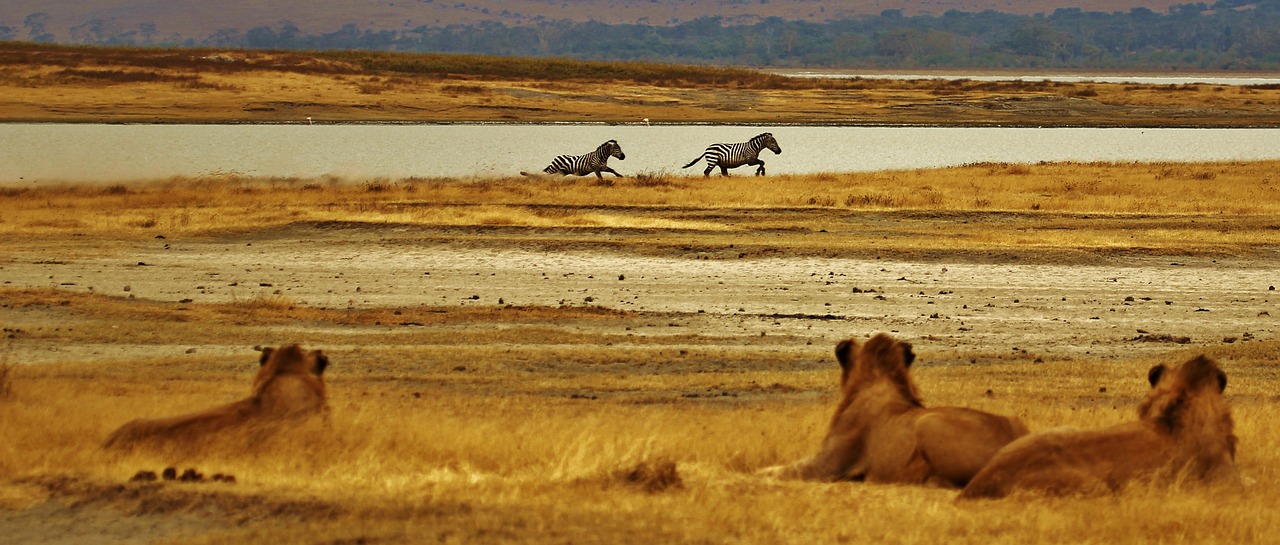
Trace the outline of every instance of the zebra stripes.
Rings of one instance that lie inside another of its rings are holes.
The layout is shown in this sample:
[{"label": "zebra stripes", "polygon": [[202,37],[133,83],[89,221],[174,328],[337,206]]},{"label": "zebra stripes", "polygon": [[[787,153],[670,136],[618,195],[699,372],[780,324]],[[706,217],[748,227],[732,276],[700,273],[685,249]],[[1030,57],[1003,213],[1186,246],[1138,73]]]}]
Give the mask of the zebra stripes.
[{"label": "zebra stripes", "polygon": [[[564,155],[558,156],[542,171],[547,174],[555,174],[584,176],[594,172],[599,179],[603,179],[602,172],[609,172],[619,177],[623,176],[606,164],[610,157],[615,157],[621,160],[625,160],[625,155],[616,140],[609,140],[602,144],[593,152],[580,156]],[[528,172],[521,172],[522,175],[529,176]]]},{"label": "zebra stripes", "polygon": [[758,165],[756,172],[757,177],[765,175],[765,163],[758,158],[760,152],[766,148],[777,154],[781,154],[781,149],[771,133],[766,132],[751,138],[748,142],[728,144],[722,143],[713,144],[706,149],[704,154],[681,168],[689,168],[701,160],[706,159],[707,167],[704,172],[704,176],[709,177],[714,168],[719,167],[723,176],[728,176],[728,169],[746,165]]}]

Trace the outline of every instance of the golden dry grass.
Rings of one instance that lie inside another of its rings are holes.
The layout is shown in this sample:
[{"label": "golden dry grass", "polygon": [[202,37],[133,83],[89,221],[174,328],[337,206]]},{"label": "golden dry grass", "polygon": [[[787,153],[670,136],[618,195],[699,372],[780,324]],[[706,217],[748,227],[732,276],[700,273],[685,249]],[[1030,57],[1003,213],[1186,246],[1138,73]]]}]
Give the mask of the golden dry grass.
[{"label": "golden dry grass", "polygon": [[[138,540],[193,543],[643,542],[1270,543],[1276,538],[1273,489],[1280,489],[1280,438],[1271,423],[1277,416],[1276,340],[1195,346],[1102,362],[1084,355],[1036,364],[993,357],[996,347],[923,351],[915,373],[927,402],[1019,415],[1035,430],[1059,425],[1102,426],[1133,418],[1149,366],[1205,352],[1223,361],[1237,422],[1245,490],[1137,487],[1115,497],[1017,500],[956,504],[954,491],[917,487],[782,482],[757,479],[755,469],[804,457],[815,449],[832,410],[837,369],[829,353],[836,340],[808,345],[803,337],[705,334],[694,327],[657,335],[636,333],[641,325],[668,320],[660,314],[581,307],[416,307],[341,309],[305,306],[281,294],[219,303],[167,302],[60,289],[0,289],[0,317],[40,327],[10,327],[13,343],[61,355],[55,363],[28,365],[10,359],[0,411],[0,525],[28,542],[51,538],[57,517],[19,518],[55,504],[94,521],[82,529],[89,536],[144,524]],[[651,175],[601,184],[589,178],[536,183],[525,180],[172,180],[156,184],[7,190],[0,204],[0,248],[38,248],[55,262],[59,240],[103,248],[207,237],[247,243],[287,234],[290,223],[413,226],[426,238],[501,248],[528,244],[662,255],[780,249],[790,256],[964,254],[1054,255],[1067,262],[1128,253],[1257,257],[1277,244],[1274,163],[973,165],[939,170],[709,180]],[[251,447],[211,443],[202,455],[171,452],[108,455],[97,448],[109,431],[132,418],[173,415],[239,399],[247,393],[262,339],[286,339],[326,350],[334,360],[326,376],[333,407],[328,421]],[[236,475],[237,483],[127,483],[134,472],[170,466]],[[128,346],[201,346],[181,356],[129,356]],[[243,346],[234,354],[205,353],[206,345]],[[824,230],[840,235],[817,244],[804,235]],[[851,322],[849,336],[875,333]]]},{"label": "golden dry grass", "polygon": [[[1269,86],[1151,85],[1033,81],[986,82],[963,80],[845,80],[788,78],[747,70],[634,63],[610,63],[399,53],[228,51],[44,46],[12,43],[0,44],[0,120],[11,122],[303,122],[310,115],[318,122],[383,121],[436,122],[481,121],[635,123],[646,117],[660,122],[898,124],[977,126],[1280,126],[1280,89]],[[544,81],[542,73],[564,75],[559,81]]]},{"label": "golden dry grass", "polygon": [[[610,230],[640,230],[631,251],[662,252],[691,244],[710,247],[734,244],[739,250],[778,244],[801,253],[919,251],[964,248],[974,251],[1201,253],[1230,255],[1247,254],[1276,243],[1275,217],[1280,211],[1280,182],[1274,175],[1279,162],[978,164],[944,169],[709,179],[648,174],[601,183],[588,177],[534,182],[521,178],[473,179],[336,180],[262,179],[218,177],[102,187],[76,186],[5,190],[0,206],[0,234],[16,242],[71,235],[123,240],[181,236],[208,236],[304,223],[396,225],[443,229],[516,227],[509,240],[534,244],[556,238],[555,230],[586,227],[582,241],[611,241]],[[447,231],[452,239],[467,240],[466,231]],[[804,235],[819,231],[830,234],[819,241]],[[901,236],[881,236],[886,228]]]},{"label": "golden dry grass", "polygon": [[[584,307],[477,307],[317,308],[275,294],[217,303],[167,302],[58,289],[0,289],[0,310],[9,343],[0,347],[0,522],[5,537],[29,543],[116,535],[160,543],[681,542],[716,543],[1268,543],[1276,541],[1273,490],[1280,488],[1274,339],[1191,348],[1106,361],[1080,356],[1039,363],[1007,363],[993,347],[924,351],[915,375],[929,403],[962,405],[1022,416],[1034,430],[1057,425],[1101,426],[1132,418],[1150,366],[1205,352],[1224,361],[1241,442],[1242,491],[1137,488],[1115,497],[1017,500],[956,505],[953,491],[919,487],[773,482],[754,477],[753,470],[805,456],[816,448],[833,403],[836,374],[829,348],[800,336],[708,333],[692,327],[651,335],[636,331],[668,316]],[[290,225],[413,227],[422,240],[496,248],[527,247],[722,259],[756,255],[1029,258],[1075,263],[1132,255],[1265,257],[1277,246],[1276,162],[1182,164],[985,164],[937,170],[707,180],[651,174],[613,181],[497,179],[322,180],[202,178],[102,187],[0,188],[0,248],[57,262],[63,243],[109,254],[132,245],[212,238],[246,244],[290,234]],[[135,50],[65,48],[66,66],[39,60],[9,62],[0,74],[0,118],[9,121],[297,121],[315,106],[342,120],[632,120],[644,117],[709,121],[938,123],[1275,125],[1280,90],[1088,84],[1089,100],[1078,100],[1084,85],[1043,83],[819,82],[781,89],[741,82],[693,84],[653,80],[624,86],[600,78],[550,83],[491,73],[460,77],[366,70],[330,55],[245,52],[233,69],[211,70],[187,57],[171,67]],[[330,420],[250,447],[211,443],[201,455],[168,452],[109,455],[96,448],[110,430],[132,418],[173,415],[243,398],[263,339],[287,339],[330,352]],[[173,465],[236,475],[237,483],[127,484],[133,473]],[[56,362],[25,365],[14,346]],[[197,346],[180,357],[143,349]],[[211,353],[206,346],[243,346],[232,354]],[[608,105],[579,97],[615,96]],[[718,109],[727,101],[754,109]]]},{"label": "golden dry grass", "polygon": [[[716,374],[664,372],[661,358],[655,376],[578,375],[567,381],[557,373],[529,373],[514,369],[486,369],[483,382],[520,385],[513,393],[477,387],[466,372],[434,371],[414,364],[431,349],[379,351],[375,346],[337,353],[329,381],[334,412],[328,428],[310,428],[247,451],[210,445],[210,453],[195,458],[145,454],[117,457],[97,451],[97,443],[115,425],[134,416],[195,409],[242,396],[253,364],[251,356],[235,361],[134,361],[111,366],[70,364],[21,368],[15,396],[1,406],[0,430],[6,437],[0,460],[6,507],[19,508],[48,494],[98,508],[174,516],[202,513],[214,519],[242,520],[240,529],[205,533],[196,543],[263,541],[312,544],[320,534],[328,541],[419,542],[426,540],[539,543],[562,542],[856,542],[929,543],[944,539],[960,543],[1201,542],[1264,543],[1274,538],[1273,488],[1277,483],[1277,434],[1269,424],[1275,417],[1274,342],[1247,350],[1219,351],[1228,364],[1241,447],[1240,466],[1249,486],[1242,491],[1136,488],[1114,498],[1019,499],[957,505],[952,491],[919,487],[778,482],[753,477],[754,469],[804,456],[817,446],[832,405],[836,369],[784,369]],[[964,405],[1022,416],[1035,430],[1058,425],[1100,426],[1132,418],[1149,363],[1187,357],[1184,352],[1109,365],[1078,361],[1045,364],[921,367],[916,376],[931,403]],[[139,469],[158,470],[168,464],[236,475],[238,484],[170,484],[161,487],[117,486]],[[639,469],[674,462],[679,481],[648,478]],[[684,397],[681,393],[710,388],[737,396]],[[598,399],[566,396],[566,382]],[[770,390],[807,394],[770,395]]]}]

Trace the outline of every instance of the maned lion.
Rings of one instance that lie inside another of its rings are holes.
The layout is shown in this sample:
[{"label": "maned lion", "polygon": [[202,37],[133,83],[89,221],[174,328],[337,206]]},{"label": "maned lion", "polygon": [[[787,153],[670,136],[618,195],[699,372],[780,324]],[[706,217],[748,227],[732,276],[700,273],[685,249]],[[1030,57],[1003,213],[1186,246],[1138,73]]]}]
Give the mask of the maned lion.
[{"label": "maned lion", "polygon": [[1028,432],[1020,420],[959,407],[925,408],[908,371],[915,358],[911,345],[881,333],[861,346],[853,339],[840,342],[834,351],[842,369],[841,387],[843,395],[819,452],[810,458],[790,465],[767,468],[762,473],[778,477],[828,481],[853,480],[887,483],[934,484],[956,487],[963,487],[1001,447]]},{"label": "maned lion", "polygon": [[102,447],[110,449],[128,449],[140,444],[191,443],[229,429],[245,429],[324,412],[327,408],[325,388],[321,376],[330,360],[319,350],[305,351],[296,344],[277,349],[263,348],[260,360],[260,368],[254,381],[251,396],[240,401],[191,414],[161,419],[139,419],[128,422],[108,436]]},{"label": "maned lion", "polygon": [[1048,430],[1022,438],[1001,450],[961,493],[961,498],[999,498],[1018,490],[1033,490],[1055,495],[1106,493],[1116,491],[1135,479],[1192,479],[1200,481],[1240,482],[1234,463],[1236,442],[1230,410],[1222,396],[1227,378],[1214,360],[1199,355],[1173,370],[1162,364],[1151,368],[1148,378],[1153,388],[1145,402],[1139,406],[1139,421],[1094,430],[1062,429]]}]

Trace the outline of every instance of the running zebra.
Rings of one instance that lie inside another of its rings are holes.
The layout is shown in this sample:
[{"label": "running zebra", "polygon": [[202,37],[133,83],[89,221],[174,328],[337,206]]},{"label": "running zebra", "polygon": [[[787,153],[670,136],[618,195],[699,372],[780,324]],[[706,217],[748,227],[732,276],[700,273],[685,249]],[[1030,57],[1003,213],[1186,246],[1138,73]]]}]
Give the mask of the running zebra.
[{"label": "running zebra", "polygon": [[[609,172],[619,177],[623,176],[606,164],[610,157],[615,157],[621,160],[625,160],[625,155],[616,140],[609,140],[601,145],[593,152],[581,156],[561,155],[555,158],[548,167],[542,171],[547,174],[555,174],[584,176],[594,172],[598,178],[603,179],[602,172]],[[522,171],[521,175],[530,176],[530,173]]]},{"label": "running zebra", "polygon": [[737,143],[731,144],[719,143],[709,146],[702,155],[682,168],[689,168],[704,158],[708,164],[703,176],[708,177],[715,168],[719,167],[723,176],[728,176],[728,169],[746,165],[758,165],[756,172],[757,177],[765,175],[765,163],[758,158],[759,153],[766,148],[777,154],[781,154],[781,149],[771,133],[766,132],[756,136],[744,143]]}]

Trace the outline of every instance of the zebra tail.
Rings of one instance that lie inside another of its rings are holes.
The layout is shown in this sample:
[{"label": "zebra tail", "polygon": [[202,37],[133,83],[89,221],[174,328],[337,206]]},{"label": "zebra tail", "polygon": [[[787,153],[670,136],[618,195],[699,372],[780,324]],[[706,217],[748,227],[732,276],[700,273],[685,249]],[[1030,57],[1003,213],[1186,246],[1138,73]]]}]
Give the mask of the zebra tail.
[{"label": "zebra tail", "polygon": [[705,157],[701,155],[699,156],[689,163],[683,166],[682,168],[688,168],[694,165],[700,161]]}]

